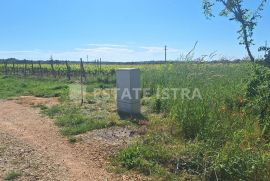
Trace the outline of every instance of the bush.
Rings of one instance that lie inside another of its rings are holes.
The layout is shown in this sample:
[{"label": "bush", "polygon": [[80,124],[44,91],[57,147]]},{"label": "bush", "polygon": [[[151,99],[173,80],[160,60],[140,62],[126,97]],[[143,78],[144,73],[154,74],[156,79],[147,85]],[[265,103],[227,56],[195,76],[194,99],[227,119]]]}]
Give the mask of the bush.
[{"label": "bush", "polygon": [[249,83],[246,95],[247,101],[248,99],[247,110],[249,111],[253,114],[257,116],[260,121],[260,125],[262,129],[262,135],[267,136],[268,140],[270,137],[270,86],[270,69],[266,67],[260,66],[256,66],[255,69],[253,77]]},{"label": "bush", "polygon": [[262,47],[261,48],[260,46],[259,51],[263,51],[267,52],[265,55],[265,61],[269,66],[270,64],[270,48],[265,46]]}]

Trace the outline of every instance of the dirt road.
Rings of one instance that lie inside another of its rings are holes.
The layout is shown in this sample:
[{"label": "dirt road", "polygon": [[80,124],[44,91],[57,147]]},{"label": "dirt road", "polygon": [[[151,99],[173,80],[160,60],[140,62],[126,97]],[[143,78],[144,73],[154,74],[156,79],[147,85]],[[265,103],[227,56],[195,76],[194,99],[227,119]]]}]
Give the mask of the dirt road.
[{"label": "dirt road", "polygon": [[[13,170],[18,170],[21,174],[20,180],[77,180],[82,181],[87,180],[141,180],[138,176],[133,176],[115,175],[106,171],[106,156],[114,149],[113,146],[98,139],[92,139],[85,142],[81,142],[74,144],[69,143],[67,139],[60,134],[58,129],[54,124],[52,120],[40,114],[39,109],[32,108],[28,102],[26,103],[22,99],[16,100],[0,101],[0,181],[9,172]],[[39,104],[42,103],[42,99],[33,101],[39,101]],[[44,99],[45,103],[50,101]]]}]

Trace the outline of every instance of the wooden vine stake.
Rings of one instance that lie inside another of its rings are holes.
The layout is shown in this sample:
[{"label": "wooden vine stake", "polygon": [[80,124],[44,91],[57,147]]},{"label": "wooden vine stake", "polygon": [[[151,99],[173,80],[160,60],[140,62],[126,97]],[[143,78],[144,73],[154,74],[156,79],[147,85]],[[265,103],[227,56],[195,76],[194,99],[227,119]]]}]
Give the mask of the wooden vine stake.
[{"label": "wooden vine stake", "polygon": [[52,55],[50,58],[50,62],[52,71],[53,77],[56,78],[56,73],[54,67],[54,63]]},{"label": "wooden vine stake", "polygon": [[26,76],[27,72],[26,73],[27,69],[27,60],[25,60],[24,63],[24,76]]},{"label": "wooden vine stake", "polygon": [[13,60],[12,65],[12,70],[14,76],[15,74],[15,60]]},{"label": "wooden vine stake", "polygon": [[66,63],[66,70],[67,68],[66,74],[67,80],[68,80],[72,79],[70,77],[70,73],[71,69],[68,63],[68,61],[64,62]]},{"label": "wooden vine stake", "polygon": [[34,74],[34,64],[32,60],[31,62],[31,70],[33,76]]},{"label": "wooden vine stake", "polygon": [[8,73],[8,68],[7,67],[8,61],[5,61],[4,63],[4,67],[5,75],[9,74]]},{"label": "wooden vine stake", "polygon": [[39,73],[40,77],[43,77],[42,68],[40,60],[38,63],[39,65]]},{"label": "wooden vine stake", "polygon": [[82,106],[84,101],[83,98],[83,62],[81,57],[80,62],[80,77],[81,91],[81,106]]}]

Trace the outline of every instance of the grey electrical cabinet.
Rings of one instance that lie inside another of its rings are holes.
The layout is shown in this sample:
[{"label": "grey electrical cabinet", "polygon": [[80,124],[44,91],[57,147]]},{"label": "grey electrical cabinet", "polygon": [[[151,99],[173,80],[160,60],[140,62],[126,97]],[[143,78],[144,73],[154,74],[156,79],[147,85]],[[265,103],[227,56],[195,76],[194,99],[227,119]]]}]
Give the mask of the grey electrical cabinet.
[{"label": "grey electrical cabinet", "polygon": [[117,104],[118,112],[133,114],[140,114],[140,94],[141,90],[140,77],[140,71],[139,69],[129,68],[123,68],[121,69],[117,69],[116,72],[116,76],[117,96]]}]

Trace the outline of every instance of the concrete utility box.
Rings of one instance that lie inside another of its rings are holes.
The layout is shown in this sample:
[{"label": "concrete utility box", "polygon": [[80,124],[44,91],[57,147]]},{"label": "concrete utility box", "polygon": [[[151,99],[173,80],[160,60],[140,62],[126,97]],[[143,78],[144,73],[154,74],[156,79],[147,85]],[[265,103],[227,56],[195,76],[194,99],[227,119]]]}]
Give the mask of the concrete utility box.
[{"label": "concrete utility box", "polygon": [[117,102],[118,112],[133,114],[140,114],[140,91],[141,93],[140,86],[140,71],[139,69],[129,68],[124,68],[122,69],[117,69],[116,72],[116,76],[117,96]]}]

